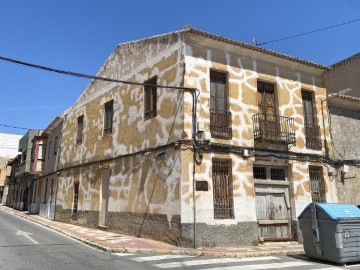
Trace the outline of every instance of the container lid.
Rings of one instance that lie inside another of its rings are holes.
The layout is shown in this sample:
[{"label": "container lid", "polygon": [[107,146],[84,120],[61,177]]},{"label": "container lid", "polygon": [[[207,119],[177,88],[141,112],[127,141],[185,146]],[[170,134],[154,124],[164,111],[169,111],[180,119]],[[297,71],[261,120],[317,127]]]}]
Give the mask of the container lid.
[{"label": "container lid", "polygon": [[[326,216],[333,220],[348,219],[360,219],[360,209],[356,206],[352,204],[345,204],[325,203],[318,203],[316,204],[317,210],[322,210]],[[302,212],[299,216],[300,219],[303,216],[305,212],[309,211],[311,207],[310,203]]]}]

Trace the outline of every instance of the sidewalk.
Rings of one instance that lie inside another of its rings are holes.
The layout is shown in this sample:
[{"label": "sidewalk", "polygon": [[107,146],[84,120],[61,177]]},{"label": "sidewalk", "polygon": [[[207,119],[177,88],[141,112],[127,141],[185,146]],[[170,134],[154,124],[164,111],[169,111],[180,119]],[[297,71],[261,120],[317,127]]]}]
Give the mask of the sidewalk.
[{"label": "sidewalk", "polygon": [[148,239],[131,236],[89,228],[74,225],[50,220],[36,215],[31,215],[24,212],[18,211],[8,207],[0,205],[0,209],[7,212],[46,226],[89,245],[108,252],[121,253],[137,253],[160,254],[188,255],[197,256],[230,257],[250,257],[276,255],[287,255],[304,254],[303,246],[297,242],[285,243],[269,243],[256,246],[238,247],[196,248],[182,248],[161,242]]}]

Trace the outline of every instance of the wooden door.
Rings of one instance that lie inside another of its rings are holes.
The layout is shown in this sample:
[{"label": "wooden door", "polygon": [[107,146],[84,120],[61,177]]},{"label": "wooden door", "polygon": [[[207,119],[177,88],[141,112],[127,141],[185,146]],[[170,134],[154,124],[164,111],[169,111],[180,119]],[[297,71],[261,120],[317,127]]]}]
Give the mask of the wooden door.
[{"label": "wooden door", "polygon": [[289,190],[289,182],[287,179],[287,172],[285,167],[256,166],[254,168],[254,181],[256,196],[256,212],[258,224],[259,241],[287,241],[291,240],[291,224],[290,219],[291,215],[290,211]]}]

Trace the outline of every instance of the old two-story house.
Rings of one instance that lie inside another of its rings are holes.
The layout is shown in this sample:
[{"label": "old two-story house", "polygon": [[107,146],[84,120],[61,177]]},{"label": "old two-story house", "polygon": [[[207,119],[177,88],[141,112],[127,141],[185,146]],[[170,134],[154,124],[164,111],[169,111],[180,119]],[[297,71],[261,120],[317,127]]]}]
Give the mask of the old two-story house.
[{"label": "old two-story house", "polygon": [[0,203],[3,203],[1,202],[6,201],[8,190],[7,181],[6,183],[8,172],[7,163],[9,159],[10,158],[0,157]]},{"label": "old two-story house", "polygon": [[[32,151],[32,141],[34,137],[39,135],[43,131],[39,130],[30,130],[20,139],[18,147],[18,151],[21,152],[20,158],[20,162],[15,168],[15,173],[12,177],[11,186],[10,193],[11,191],[11,206],[17,209],[26,211],[30,211],[31,202],[33,190],[34,180],[37,174],[31,171]],[[10,164],[13,169],[15,160],[17,164],[17,158]]]},{"label": "old two-story house", "polygon": [[21,156],[20,154],[15,157],[9,160],[6,167],[10,168],[7,175],[6,180],[6,184],[8,187],[8,192],[5,204],[10,207],[15,208],[17,208],[19,193],[19,188],[18,190],[19,184],[19,178],[15,176],[16,174],[16,170],[19,166],[21,162]]},{"label": "old two-story house", "polygon": [[[324,74],[324,79],[328,92],[330,93],[324,101],[324,108],[329,110],[329,122],[324,124],[330,126],[331,136],[334,152],[333,150],[335,164],[334,168],[331,172],[331,177],[337,184],[338,195],[340,202],[347,202],[359,205],[360,201],[358,186],[360,179],[360,141],[359,137],[360,129],[360,52],[354,55],[338,62],[331,66],[331,69]],[[347,93],[340,94],[345,91]]]},{"label": "old two-story house", "polygon": [[0,133],[0,203],[6,204],[8,192],[8,183],[11,167],[7,165],[9,160],[18,154],[18,145],[19,139],[23,136],[19,135],[3,133]]},{"label": "old two-story house", "polygon": [[[321,100],[327,97],[322,76],[328,67],[194,29],[189,28],[183,30],[118,45],[96,76],[109,80],[94,79],[71,108],[65,112],[62,137],[55,219],[61,221],[151,238],[185,246],[227,246],[255,244],[263,241],[300,239],[297,217],[309,202],[338,202],[336,183],[329,178],[328,171],[332,164],[329,157],[332,153],[329,130],[321,125],[322,119]],[[323,114],[327,122],[327,111]]]},{"label": "old two-story house", "polygon": [[31,172],[39,176],[34,181],[34,186],[32,196],[31,208],[30,212],[39,214],[41,216],[54,219],[55,209],[55,200],[57,181],[58,176],[57,172],[57,168],[60,152],[61,130],[62,130],[63,116],[59,114],[39,136],[35,136],[32,141],[32,153]]}]

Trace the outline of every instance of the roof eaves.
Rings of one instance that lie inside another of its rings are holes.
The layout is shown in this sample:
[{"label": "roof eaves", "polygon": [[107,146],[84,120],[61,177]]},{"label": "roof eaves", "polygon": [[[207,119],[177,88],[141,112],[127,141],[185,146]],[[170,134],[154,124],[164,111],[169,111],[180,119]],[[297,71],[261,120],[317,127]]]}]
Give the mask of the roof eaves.
[{"label": "roof eaves", "polygon": [[360,98],[346,95],[338,94],[329,94],[328,97],[331,98],[336,97],[352,101],[359,102],[360,102]]},{"label": "roof eaves", "polygon": [[246,43],[216,35],[200,30],[193,28],[189,28],[184,31],[190,32],[189,33],[209,38],[230,44],[248,49],[266,54],[277,57],[294,62],[300,63],[306,65],[323,70],[330,70],[331,68],[326,66],[309,61],[305,60],[295,57],[283,54],[256,46],[251,45]]},{"label": "roof eaves", "polygon": [[338,62],[330,66],[331,69],[335,69],[345,65],[356,60],[359,60],[360,58],[360,53],[357,53],[353,55]]}]

